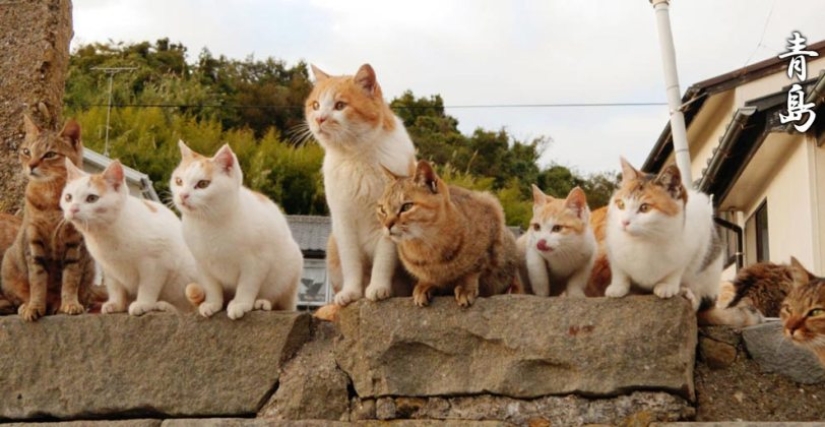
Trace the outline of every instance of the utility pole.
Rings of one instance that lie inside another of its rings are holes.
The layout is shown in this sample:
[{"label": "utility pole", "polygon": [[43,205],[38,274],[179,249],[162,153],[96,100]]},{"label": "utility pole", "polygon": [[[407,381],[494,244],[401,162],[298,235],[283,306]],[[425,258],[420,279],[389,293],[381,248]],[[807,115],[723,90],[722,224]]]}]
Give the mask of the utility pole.
[{"label": "utility pole", "polygon": [[670,114],[671,133],[676,163],[682,177],[683,184],[688,188],[693,188],[691,172],[691,163],[686,132],[686,127],[683,113],[681,109],[681,94],[678,79],[674,46],[669,17],[669,0],[650,0],[656,14],[664,73],[667,97]]},{"label": "utility pole", "polygon": [[109,129],[110,115],[112,104],[112,100],[113,96],[112,92],[113,86],[113,78],[116,73],[135,70],[138,68],[136,67],[93,67],[92,70],[102,71],[108,75],[108,102],[106,120],[105,135],[104,156],[109,156]]}]

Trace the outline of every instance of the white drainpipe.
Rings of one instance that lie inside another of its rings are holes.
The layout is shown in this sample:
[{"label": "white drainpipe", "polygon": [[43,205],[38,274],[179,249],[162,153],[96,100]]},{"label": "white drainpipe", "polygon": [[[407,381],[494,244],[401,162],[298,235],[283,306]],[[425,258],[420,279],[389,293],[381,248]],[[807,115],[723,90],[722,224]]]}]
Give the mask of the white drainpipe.
[{"label": "white drainpipe", "polygon": [[669,0],[650,0],[656,13],[659,36],[660,40],[661,54],[665,76],[666,90],[670,115],[671,132],[676,162],[682,177],[683,183],[687,188],[693,188],[691,172],[691,161],[688,146],[684,116],[681,109],[681,92],[679,87],[674,46],[669,17]]}]

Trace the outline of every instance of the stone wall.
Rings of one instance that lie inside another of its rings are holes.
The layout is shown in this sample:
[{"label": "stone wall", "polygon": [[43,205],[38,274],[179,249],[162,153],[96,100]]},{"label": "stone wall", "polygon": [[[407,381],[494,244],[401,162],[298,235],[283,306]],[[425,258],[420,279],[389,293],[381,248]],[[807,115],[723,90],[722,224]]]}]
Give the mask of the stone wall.
[{"label": "stone wall", "polygon": [[[650,296],[615,299],[571,299],[510,295],[481,299],[470,309],[460,309],[451,298],[437,298],[429,308],[415,307],[407,297],[375,303],[363,301],[341,310],[336,323],[317,320],[304,313],[252,313],[235,322],[221,314],[211,319],[175,314],[51,316],[29,324],[14,316],[0,318],[0,420],[27,423],[64,420],[68,426],[100,423],[127,426],[256,426],[271,425],[300,426],[355,425],[427,426],[434,425],[529,426],[607,424],[645,426],[656,422],[756,420],[811,420],[823,417],[824,385],[801,385],[779,374],[765,374],[748,354],[741,334],[724,328],[696,329],[696,317],[684,299],[663,300]],[[795,410],[782,406],[789,401],[799,403]],[[700,361],[695,360],[698,336]]]},{"label": "stone wall", "polygon": [[47,128],[58,128],[61,118],[65,76],[69,59],[69,45],[72,35],[71,0],[0,0],[0,59],[0,140],[0,211],[13,212],[21,206],[22,192],[25,184],[19,170],[16,150],[23,138],[22,125],[22,112],[28,112],[38,124]]}]

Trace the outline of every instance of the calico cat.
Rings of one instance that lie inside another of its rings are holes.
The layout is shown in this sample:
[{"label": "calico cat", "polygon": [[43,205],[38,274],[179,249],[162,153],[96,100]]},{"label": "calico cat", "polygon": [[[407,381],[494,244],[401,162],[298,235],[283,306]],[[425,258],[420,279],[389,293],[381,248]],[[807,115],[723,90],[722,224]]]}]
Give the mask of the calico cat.
[{"label": "calico cat", "polygon": [[622,180],[620,187],[612,197],[607,216],[606,235],[606,247],[612,275],[611,283],[604,292],[608,297],[621,297],[630,292],[632,283],[643,291],[652,292],[662,298],[669,298],[681,292],[692,301],[694,309],[698,309],[703,300],[715,300],[718,292],[723,260],[721,243],[713,221],[713,208],[707,195],[684,188],[678,168],[674,165],[667,166],[657,175],[645,174],[635,169],[622,157]]},{"label": "calico cat", "polygon": [[305,115],[309,130],[325,151],[323,163],[324,188],[332,219],[332,233],[328,244],[327,257],[328,270],[333,287],[336,291],[335,303],[342,306],[366,296],[369,300],[379,300],[394,296],[410,295],[411,283],[398,262],[396,247],[390,239],[382,235],[381,226],[373,212],[384,188],[382,165],[397,175],[404,175],[415,161],[415,150],[401,120],[393,113],[384,99],[373,68],[368,64],[363,64],[353,76],[331,76],[312,65],[316,82],[312,92],[306,100]]},{"label": "calico cat", "polygon": [[[16,238],[22,223],[22,218],[17,216],[5,213],[0,213],[0,265],[2,265],[3,256],[5,252],[13,243]],[[10,314],[14,314],[14,305],[0,293],[0,315]],[[0,283],[2,282],[2,278],[0,278]]]},{"label": "calico cat", "polygon": [[817,278],[792,256],[790,264],[778,264],[770,262],[763,262],[751,265],[739,271],[733,281],[729,285],[724,283],[722,289],[731,295],[727,298],[720,297],[714,309],[699,313],[700,323],[706,324],[725,325],[736,327],[744,327],[753,325],[763,322],[765,317],[779,317],[782,303],[795,285],[805,284]]},{"label": "calico cat", "polygon": [[521,282],[536,295],[542,296],[559,295],[563,290],[565,295],[573,297],[583,297],[597,253],[597,243],[592,229],[589,225],[590,215],[585,193],[578,187],[573,188],[565,199],[557,199],[543,193],[537,186],[533,185],[533,215],[530,225],[530,229],[517,240],[518,251],[524,262],[520,267]]},{"label": "calico cat", "polygon": [[171,185],[174,204],[181,213],[183,237],[194,257],[200,273],[200,284],[189,284],[185,294],[205,318],[223,309],[224,298],[231,299],[226,308],[229,319],[238,319],[251,310],[295,310],[298,290],[303,269],[303,258],[300,248],[293,238],[285,217],[278,206],[266,197],[243,186],[243,174],[237,159],[229,145],[223,145],[211,159],[196,153],[180,141],[181,161],[172,174]]},{"label": "calico cat", "polygon": [[127,312],[131,315],[141,315],[150,311],[162,311],[191,310],[192,306],[185,297],[185,286],[196,279],[195,261],[183,240],[180,219],[164,205],[129,195],[122,165],[116,159],[101,174],[89,175],[77,168],[67,159],[66,164],[68,179],[61,201],[64,218],[72,223],[83,235],[89,251],[102,268],[109,299],[101,308],[101,313]]},{"label": "calico cat", "polygon": [[809,348],[816,354],[822,364],[825,365],[825,278],[813,276],[809,272],[807,276],[795,276],[793,288],[783,302],[780,311],[780,317],[783,323],[784,334],[796,344]]},{"label": "calico cat", "polygon": [[18,313],[24,320],[33,321],[47,314],[59,312],[73,315],[85,312],[93,297],[91,288],[94,277],[94,261],[88,253],[81,234],[71,224],[64,221],[59,202],[66,179],[65,158],[77,165],[81,165],[83,148],[80,138],[80,126],[73,120],[69,120],[60,133],[39,129],[28,116],[24,116],[26,136],[20,148],[19,157],[28,181],[25,192],[23,223],[15,241],[5,254],[2,265],[2,287],[4,295],[18,308]]},{"label": "calico cat", "polygon": [[453,186],[449,186],[440,179],[428,162],[421,160],[411,177],[398,177],[388,170],[389,182],[378,205],[378,216],[388,237],[398,244],[399,257],[403,265],[418,281],[413,290],[413,298],[416,305],[427,306],[434,293],[453,292],[460,307],[470,306],[478,296],[488,296],[505,293],[510,287],[518,282],[517,271],[519,263],[514,236],[506,226],[500,202],[488,193],[476,192]]}]

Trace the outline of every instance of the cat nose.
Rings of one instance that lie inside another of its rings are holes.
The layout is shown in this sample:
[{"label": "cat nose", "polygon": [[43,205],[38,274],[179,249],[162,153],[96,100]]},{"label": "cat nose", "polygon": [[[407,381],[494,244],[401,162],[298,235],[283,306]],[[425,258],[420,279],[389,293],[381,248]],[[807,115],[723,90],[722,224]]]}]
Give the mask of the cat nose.
[{"label": "cat nose", "polygon": [[622,222],[621,223],[623,228],[625,228],[629,226],[630,225],[630,221],[628,220],[622,220]]},{"label": "cat nose", "polygon": [[316,121],[319,125],[321,124],[327,120],[327,117],[324,115],[319,115],[316,117]]},{"label": "cat nose", "polygon": [[78,213],[80,209],[79,206],[75,205],[72,205],[70,208],[70,213],[75,214],[77,214]]},{"label": "cat nose", "polygon": [[189,197],[189,194],[187,193],[182,193],[181,192],[180,197],[182,201],[186,201]]}]

